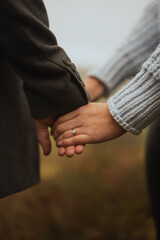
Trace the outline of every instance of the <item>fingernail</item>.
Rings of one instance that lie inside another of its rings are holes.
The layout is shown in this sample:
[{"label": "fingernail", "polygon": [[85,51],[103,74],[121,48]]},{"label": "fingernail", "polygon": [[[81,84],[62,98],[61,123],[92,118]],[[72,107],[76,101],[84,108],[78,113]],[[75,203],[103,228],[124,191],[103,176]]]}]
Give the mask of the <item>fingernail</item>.
[{"label": "fingernail", "polygon": [[61,147],[62,145],[62,141],[58,142],[58,147]]}]

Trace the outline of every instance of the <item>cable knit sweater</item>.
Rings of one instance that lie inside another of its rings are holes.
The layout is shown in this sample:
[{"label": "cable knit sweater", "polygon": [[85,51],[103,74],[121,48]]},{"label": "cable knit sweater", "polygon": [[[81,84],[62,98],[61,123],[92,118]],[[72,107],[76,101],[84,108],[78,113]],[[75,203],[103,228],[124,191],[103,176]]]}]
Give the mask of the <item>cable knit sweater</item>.
[{"label": "cable knit sweater", "polygon": [[104,83],[107,87],[106,96],[121,82],[128,77],[136,75],[130,82],[108,100],[109,109],[111,114],[120,125],[129,132],[136,134],[140,134],[143,128],[147,126],[160,115],[160,39],[160,5],[159,0],[154,0],[147,8],[141,20],[123,45],[112,57],[107,63],[91,72],[90,71],[90,76],[94,76]]}]

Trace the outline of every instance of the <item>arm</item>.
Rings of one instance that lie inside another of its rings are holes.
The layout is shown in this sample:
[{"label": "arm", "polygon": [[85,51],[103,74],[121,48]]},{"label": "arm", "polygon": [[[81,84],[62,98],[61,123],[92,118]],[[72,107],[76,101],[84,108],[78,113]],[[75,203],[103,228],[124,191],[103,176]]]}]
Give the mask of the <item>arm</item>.
[{"label": "arm", "polygon": [[[142,70],[137,75],[130,83],[110,99],[108,103],[109,107],[104,105],[94,105],[94,110],[91,104],[65,116],[59,119],[56,124],[54,130],[54,135],[57,140],[57,144],[59,141],[59,146],[67,146],[71,144],[79,144],[92,143],[110,140],[123,134],[127,131],[129,131],[135,134],[139,134],[143,128],[150,124],[160,113],[160,104],[159,100],[160,86],[159,81],[160,77],[159,70],[160,66],[159,49],[159,45],[154,53],[143,66]],[[156,23],[148,18],[148,24],[151,21],[152,31],[156,30],[155,35],[151,34],[153,38],[141,42],[143,49],[147,49],[147,56],[155,46],[159,39],[158,18],[158,14],[159,10],[158,5],[158,1],[155,1],[153,6],[156,13],[155,15]],[[102,87],[105,81],[101,84],[100,80],[102,80],[97,76],[93,78],[96,89],[90,89],[91,97],[93,96],[91,90],[96,90],[99,85],[102,91],[106,88]],[[139,64],[135,64],[137,73],[140,64],[144,61],[142,52],[139,56]],[[73,137],[70,130],[71,127],[76,128],[78,135]],[[88,82],[88,87],[92,80],[92,75]],[[152,8],[147,11],[153,14],[153,10]],[[98,114],[94,114],[97,108],[97,111],[101,110]],[[126,64],[128,63],[126,56],[124,59]],[[152,47],[148,49],[148,47],[150,43]],[[82,126],[78,127],[80,122]],[[154,28],[154,23],[157,28]]]},{"label": "arm", "polygon": [[37,119],[35,122],[36,123],[38,139],[42,146],[45,154],[48,155],[51,149],[51,144],[49,139],[48,126],[52,125],[54,121],[54,117],[67,113],[83,105],[87,104],[88,100],[88,95],[85,89],[82,81],[74,65],[70,60],[62,48],[58,46],[57,41],[53,33],[49,29],[48,17],[42,0],[0,0],[0,26],[1,30],[0,45],[11,64],[17,75],[21,78],[24,83],[24,89],[31,111],[33,117]]},{"label": "arm", "polygon": [[148,60],[144,63],[140,72],[131,80],[129,84],[128,84],[109,99],[108,103],[109,109],[111,114],[119,125],[123,127],[126,130],[134,134],[138,134],[155,119],[160,115],[160,43],[155,51]]},{"label": "arm", "polygon": [[130,77],[138,72],[142,64],[150,55],[154,50],[158,44],[160,39],[159,24],[159,0],[154,0],[146,9],[141,19],[137,24],[135,28],[130,35],[119,49],[115,53],[111,58],[111,59],[96,69],[90,72],[88,77],[85,81],[86,86],[91,95],[91,99],[94,100],[102,95],[108,95],[112,90],[116,88],[117,85],[127,78]]},{"label": "arm", "polygon": [[[119,137],[127,131],[137,135],[160,115],[160,43],[154,52],[143,65],[141,70],[128,84],[109,99],[108,104],[92,103],[62,117],[56,122],[54,129],[54,136],[59,147],[77,144],[97,143],[110,140]],[[77,132],[77,136],[72,136],[70,129],[72,129],[75,128]]]},{"label": "arm", "polygon": [[51,116],[57,116],[73,110],[88,103],[88,97],[80,77],[76,69],[62,48],[59,47],[55,37],[48,27],[48,20],[44,5],[41,0],[0,0],[0,25],[1,31],[0,44],[10,62],[18,76],[21,78],[24,83],[24,90],[30,106],[32,116],[37,119],[45,118]]},{"label": "arm", "polygon": [[[142,130],[160,116],[160,44],[151,56],[144,64],[140,72],[128,84],[109,99],[108,104],[104,103],[91,103],[86,106],[81,107],[81,108],[58,119],[54,127],[53,132],[54,138],[56,139],[58,147],[66,147],[72,145],[92,143],[98,143],[119,137],[128,131],[136,135],[141,133]],[[73,136],[71,130],[76,128],[77,136]]]}]

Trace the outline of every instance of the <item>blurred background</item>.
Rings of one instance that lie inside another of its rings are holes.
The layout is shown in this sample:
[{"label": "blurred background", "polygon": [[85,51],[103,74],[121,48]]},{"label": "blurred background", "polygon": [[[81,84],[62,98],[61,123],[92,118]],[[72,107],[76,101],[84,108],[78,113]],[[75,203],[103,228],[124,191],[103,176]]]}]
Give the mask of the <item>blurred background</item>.
[{"label": "blurred background", "polygon": [[50,26],[57,37],[59,45],[63,47],[71,58],[76,64],[79,67],[95,67],[99,62],[106,61],[110,56],[126,37],[138,21],[145,7],[151,0],[80,0],[82,1],[74,0],[45,0],[46,6],[48,11],[50,22]]},{"label": "blurred background", "polygon": [[[76,156],[71,159],[63,158],[58,157],[56,148],[53,142],[52,154],[48,157],[43,157],[41,152],[41,174],[42,182],[36,186],[23,192],[10,196],[0,200],[0,239],[15,240],[129,240],[150,240],[155,239],[155,234],[147,190],[145,175],[145,161],[144,163],[146,129],[139,137],[127,134],[119,139],[108,142],[102,144],[86,146],[85,152],[80,156]],[[59,45],[63,47],[71,58],[76,64],[83,78],[84,78],[88,71],[109,58],[131,30],[140,17],[149,0],[77,0],[45,0],[46,7],[48,11],[50,22],[50,27],[58,38]]]}]

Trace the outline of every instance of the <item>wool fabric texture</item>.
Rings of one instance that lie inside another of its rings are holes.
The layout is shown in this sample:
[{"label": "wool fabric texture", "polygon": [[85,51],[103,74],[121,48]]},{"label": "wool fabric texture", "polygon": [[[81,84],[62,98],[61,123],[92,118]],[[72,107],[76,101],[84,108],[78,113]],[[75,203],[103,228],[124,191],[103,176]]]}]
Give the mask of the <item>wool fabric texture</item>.
[{"label": "wool fabric texture", "polygon": [[96,69],[89,73],[89,75],[98,78],[102,83],[106,85],[106,90],[105,95],[109,95],[109,93],[117,87],[117,85],[127,78],[133,76],[135,76],[130,82],[115,94],[109,98],[108,103],[109,109],[111,114],[118,123],[120,125],[129,132],[136,135],[141,133],[141,131],[160,115],[160,43],[160,5],[159,0],[153,0],[147,7],[142,17],[130,35],[119,49],[115,53],[109,61]]}]

